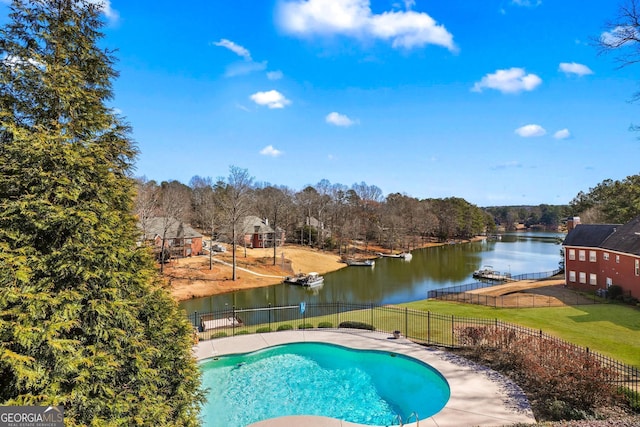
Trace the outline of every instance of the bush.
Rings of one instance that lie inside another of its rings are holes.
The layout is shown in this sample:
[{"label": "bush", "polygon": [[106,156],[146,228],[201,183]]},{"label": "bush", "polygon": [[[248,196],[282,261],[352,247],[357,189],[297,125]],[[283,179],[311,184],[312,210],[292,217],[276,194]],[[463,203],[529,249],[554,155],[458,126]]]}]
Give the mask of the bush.
[{"label": "bush", "polygon": [[618,285],[610,285],[608,289],[608,294],[607,294],[609,298],[614,300],[617,299],[623,295],[623,289]]},{"label": "bush", "polygon": [[548,339],[508,330],[491,327],[463,327],[456,329],[455,334],[460,345],[466,348],[465,354],[472,359],[508,374],[524,389],[537,397],[531,402],[536,415],[548,420],[589,418],[597,409],[610,403],[616,395],[615,390],[610,381],[617,374],[606,368],[594,357],[578,347]]},{"label": "bush", "polygon": [[285,324],[278,326],[277,331],[281,331],[292,330],[293,328],[293,326],[289,324]]},{"label": "bush", "polygon": [[333,328],[333,324],[330,322],[326,322],[320,322],[318,326],[318,328]]},{"label": "bush", "polygon": [[344,321],[339,324],[339,328],[361,329],[366,330],[374,331],[375,327],[372,325],[363,322],[353,321]]},{"label": "bush", "polygon": [[213,338],[219,338],[226,337],[229,335],[225,332],[217,332],[210,337]]},{"label": "bush", "polygon": [[313,327],[313,325],[309,323],[298,324],[298,329],[312,329]]},{"label": "bush", "polygon": [[269,327],[261,327],[256,330],[256,333],[265,333],[272,332],[272,329]]},{"label": "bush", "polygon": [[251,333],[247,330],[242,330],[235,332],[235,335],[245,335]]}]

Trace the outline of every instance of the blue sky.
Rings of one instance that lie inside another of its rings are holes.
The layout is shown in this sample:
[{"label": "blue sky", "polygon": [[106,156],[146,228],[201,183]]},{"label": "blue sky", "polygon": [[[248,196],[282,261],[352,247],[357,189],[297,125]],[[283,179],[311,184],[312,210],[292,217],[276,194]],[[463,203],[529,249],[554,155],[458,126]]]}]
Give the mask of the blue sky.
[{"label": "blue sky", "polygon": [[[590,40],[603,34],[605,22],[616,17],[617,4],[610,0],[481,0],[416,1],[388,0],[196,0],[187,2],[111,0],[106,6],[105,46],[117,49],[119,78],[115,83],[113,104],[133,126],[133,138],[141,151],[135,173],[157,181],[176,179],[187,184],[192,176],[226,177],[231,165],[246,168],[257,181],[288,186],[296,191],[325,179],[350,186],[359,181],[380,187],[385,195],[398,192],[419,198],[461,197],[479,206],[530,204],[563,204],[607,178],[621,179],[638,173],[639,134],[629,131],[630,124],[640,124],[640,105],[627,102],[638,89],[640,65],[619,69],[612,55],[599,55]],[[6,0],[1,1],[2,21],[6,23]]]}]

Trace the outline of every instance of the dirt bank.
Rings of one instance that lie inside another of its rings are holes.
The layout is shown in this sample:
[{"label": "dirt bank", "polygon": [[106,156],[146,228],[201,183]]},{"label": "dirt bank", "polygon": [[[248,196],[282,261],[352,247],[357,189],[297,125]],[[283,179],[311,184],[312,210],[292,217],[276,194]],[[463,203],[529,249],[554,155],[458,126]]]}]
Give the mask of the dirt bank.
[{"label": "dirt bank", "polygon": [[[236,251],[237,261],[236,281],[232,280],[232,257],[230,251],[214,254],[211,269],[208,255],[175,260],[165,266],[164,278],[172,294],[178,301],[247,289],[268,286],[280,283],[285,276],[298,273],[316,272],[324,274],[346,267],[345,263],[341,262],[340,256],[336,253],[294,245],[286,245],[277,249],[274,266],[273,248],[261,249],[240,248]],[[377,252],[389,252],[385,249],[367,246],[367,252],[371,257]],[[437,246],[441,243],[425,243],[422,247]]]}]

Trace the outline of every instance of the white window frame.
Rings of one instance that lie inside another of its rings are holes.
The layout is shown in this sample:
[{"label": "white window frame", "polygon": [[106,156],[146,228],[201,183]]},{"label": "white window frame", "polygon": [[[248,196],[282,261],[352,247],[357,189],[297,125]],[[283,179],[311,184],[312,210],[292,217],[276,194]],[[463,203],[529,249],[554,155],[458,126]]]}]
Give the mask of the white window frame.
[{"label": "white window frame", "polygon": [[586,251],[584,250],[579,250],[579,261],[586,261]]},{"label": "white window frame", "polygon": [[584,284],[586,284],[586,273],[584,272],[579,272],[579,283]]},{"label": "white window frame", "polygon": [[590,250],[589,253],[589,261],[592,262],[596,262],[597,260],[597,252],[592,250]]},{"label": "white window frame", "polygon": [[635,259],[635,276],[640,276],[640,261],[639,259]]},{"label": "white window frame", "polygon": [[569,281],[572,282],[576,282],[576,271],[569,271]]},{"label": "white window frame", "polygon": [[603,255],[603,259],[606,261],[610,260],[609,259],[609,254],[608,252],[604,252]]},{"label": "white window frame", "polygon": [[620,256],[618,255],[616,255],[616,263],[620,263]]},{"label": "white window frame", "polygon": [[597,284],[597,274],[593,273],[590,273],[589,276],[589,284],[593,286],[596,286]]},{"label": "white window frame", "polygon": [[576,259],[575,250],[576,249],[569,249],[569,260],[574,260]]},{"label": "white window frame", "polygon": [[612,282],[612,278],[608,277],[606,279],[606,287],[608,288],[613,284]]}]

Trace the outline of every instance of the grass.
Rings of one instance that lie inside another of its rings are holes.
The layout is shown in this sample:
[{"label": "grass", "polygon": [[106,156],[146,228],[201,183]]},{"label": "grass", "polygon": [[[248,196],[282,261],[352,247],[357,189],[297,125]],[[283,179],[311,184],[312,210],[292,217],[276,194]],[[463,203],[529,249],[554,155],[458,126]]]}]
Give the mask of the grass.
[{"label": "grass", "polygon": [[505,309],[430,300],[424,300],[401,305],[413,309],[464,317],[496,319],[535,329],[539,329],[546,333],[584,347],[629,365],[640,367],[640,310],[631,307],[615,304],[600,304],[576,306],[541,308]]}]

